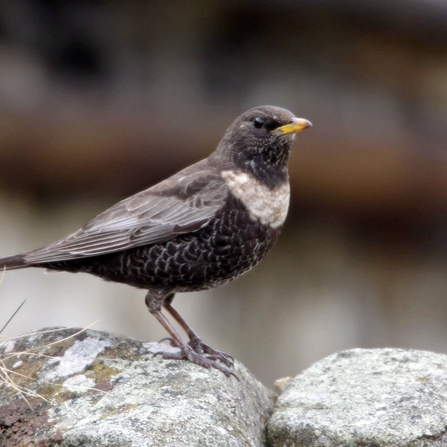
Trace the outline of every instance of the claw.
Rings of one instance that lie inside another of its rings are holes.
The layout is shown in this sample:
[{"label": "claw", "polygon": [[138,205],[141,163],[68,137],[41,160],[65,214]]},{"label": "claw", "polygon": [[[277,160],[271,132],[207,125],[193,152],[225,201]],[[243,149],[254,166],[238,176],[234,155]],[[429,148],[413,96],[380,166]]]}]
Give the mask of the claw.
[{"label": "claw", "polygon": [[160,340],[159,339],[159,343],[161,343],[165,341],[168,341],[170,346],[174,347],[178,347],[173,338],[169,337],[165,337]]}]

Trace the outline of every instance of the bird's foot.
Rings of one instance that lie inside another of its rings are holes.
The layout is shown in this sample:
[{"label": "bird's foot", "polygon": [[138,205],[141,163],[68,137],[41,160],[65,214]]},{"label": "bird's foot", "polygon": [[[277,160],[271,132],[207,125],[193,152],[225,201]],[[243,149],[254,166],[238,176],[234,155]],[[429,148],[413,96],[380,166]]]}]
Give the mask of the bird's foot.
[{"label": "bird's foot", "polygon": [[215,359],[213,355],[207,356],[204,352],[200,353],[195,351],[190,346],[185,344],[184,346],[180,347],[178,352],[172,352],[158,351],[153,354],[154,356],[161,355],[163,359],[183,360],[187,360],[198,365],[208,369],[212,367],[219,370],[224,373],[227,377],[234,376],[238,380],[239,380],[238,376],[226,367],[216,360],[221,360],[216,358]]},{"label": "bird's foot", "polygon": [[[188,344],[196,353],[200,355],[207,354],[207,358],[217,361],[220,361],[228,367],[233,367],[234,363],[234,358],[230,354],[216,350],[211,347],[203,342],[199,337],[194,337],[189,340]],[[173,347],[178,347],[174,339],[170,337],[165,337],[159,341],[159,343],[166,342]]]},{"label": "bird's foot", "polygon": [[191,338],[188,344],[193,350],[195,352],[200,355],[207,354],[209,359],[216,360],[214,361],[219,361],[224,364],[228,367],[233,367],[234,363],[234,358],[230,355],[224,352],[218,351],[212,348],[208,345],[203,342],[199,337]]}]

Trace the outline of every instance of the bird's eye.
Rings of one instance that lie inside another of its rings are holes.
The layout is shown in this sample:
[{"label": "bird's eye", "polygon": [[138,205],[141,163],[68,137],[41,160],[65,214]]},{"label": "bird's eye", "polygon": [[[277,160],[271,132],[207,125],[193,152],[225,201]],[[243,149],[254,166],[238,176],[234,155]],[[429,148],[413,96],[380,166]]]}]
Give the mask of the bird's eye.
[{"label": "bird's eye", "polygon": [[264,124],[264,120],[258,117],[257,116],[254,120],[254,126],[259,129],[263,127],[265,123]]}]

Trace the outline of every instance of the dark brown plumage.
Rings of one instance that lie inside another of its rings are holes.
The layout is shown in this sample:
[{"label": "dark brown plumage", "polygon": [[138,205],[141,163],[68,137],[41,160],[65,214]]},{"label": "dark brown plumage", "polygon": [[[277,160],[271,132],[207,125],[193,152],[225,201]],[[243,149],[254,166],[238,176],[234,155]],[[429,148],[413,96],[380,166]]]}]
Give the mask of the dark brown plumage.
[{"label": "dark brown plumage", "polygon": [[[161,353],[166,358],[186,359],[205,367],[215,367],[230,376],[233,359],[227,354],[216,351],[203,343],[171,305],[175,293],[203,290],[225,284],[250,269],[264,257],[278,237],[286,216],[289,202],[289,188],[287,164],[294,134],[312,125],[308,121],[297,118],[287,110],[271,106],[263,106],[251,109],[240,116],[231,124],[217,148],[210,156],[150,188],[118,203],[96,217],[75,233],[42,248],[0,260],[0,269],[15,269],[29,267],[40,267],[55,270],[90,273],[109,281],[119,282],[147,290],[146,303],[150,311],[170,334],[172,343],[180,348],[180,354]],[[185,342],[162,312],[165,308],[187,333],[189,341]]]}]

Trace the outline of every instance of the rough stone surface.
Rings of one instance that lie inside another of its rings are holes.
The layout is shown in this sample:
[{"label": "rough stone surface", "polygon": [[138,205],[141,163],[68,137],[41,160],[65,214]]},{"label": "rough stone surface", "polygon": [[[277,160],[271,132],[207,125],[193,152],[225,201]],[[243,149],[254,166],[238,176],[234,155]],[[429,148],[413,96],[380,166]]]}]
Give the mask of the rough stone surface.
[{"label": "rough stone surface", "polygon": [[5,370],[1,369],[0,400],[0,445],[8,447],[30,445],[42,447],[94,446],[183,447],[205,446],[222,447],[265,446],[265,427],[273,405],[271,395],[240,363],[236,362],[234,371],[240,377],[239,381],[216,370],[208,370],[184,361],[166,360],[153,356],[148,350],[156,350],[158,345],[89,330],[76,334],[77,329],[58,329],[51,332],[27,336],[0,345],[0,354],[4,367],[10,369],[9,376],[28,395],[20,394],[11,386],[5,384]]},{"label": "rough stone surface", "polygon": [[336,354],[316,363],[295,378],[278,399],[274,413],[268,425],[269,439],[273,447],[301,446],[324,447],[340,446],[349,447],[412,447],[447,446],[447,356],[423,351],[392,349],[381,349],[371,350],[355,349]]}]

